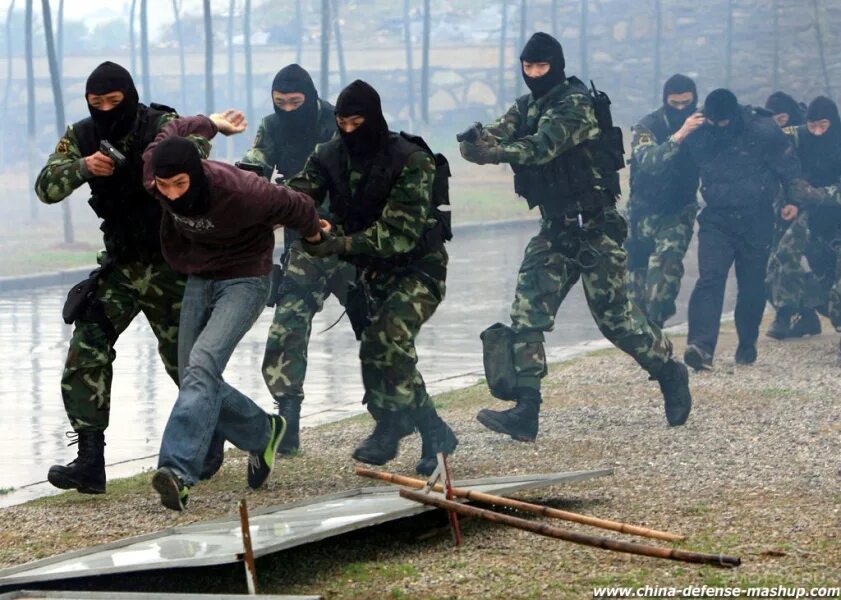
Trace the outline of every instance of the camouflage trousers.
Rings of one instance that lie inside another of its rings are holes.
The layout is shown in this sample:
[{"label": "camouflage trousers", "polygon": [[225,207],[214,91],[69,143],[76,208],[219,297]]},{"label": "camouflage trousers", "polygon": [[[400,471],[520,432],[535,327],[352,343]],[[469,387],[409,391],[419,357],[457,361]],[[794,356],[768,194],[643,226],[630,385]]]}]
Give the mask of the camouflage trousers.
[{"label": "camouflage trousers", "polygon": [[446,251],[442,248],[429,254],[410,267],[396,269],[388,272],[363,273],[368,296],[370,323],[362,332],[359,354],[365,391],[363,401],[373,414],[378,409],[392,411],[432,407],[432,401],[427,392],[423,378],[417,368],[418,357],[415,346],[415,340],[423,324],[432,316],[443,299],[446,291],[446,270],[448,259]]},{"label": "camouflage trousers", "polygon": [[539,389],[540,381],[548,372],[542,338],[535,339],[534,333],[552,331],[556,314],[564,299],[576,282],[581,278],[590,311],[602,334],[615,345],[630,355],[650,374],[656,374],[672,356],[672,345],[659,328],[651,324],[629,298],[626,285],[626,252],[621,245],[627,234],[627,224],[615,209],[606,209],[603,214],[585,221],[583,229],[575,223],[558,223],[542,219],[540,232],[529,241],[518,276],[515,298],[511,310],[512,329],[516,332],[513,347],[517,387]]},{"label": "camouflage trousers", "polygon": [[796,309],[807,308],[816,309],[828,316],[836,330],[841,331],[841,247],[822,249],[835,254],[834,268],[820,273],[804,265],[804,257],[809,257],[811,246],[820,247],[826,246],[827,242],[812,237],[809,230],[809,217],[807,211],[802,211],[784,233],[769,259],[766,282],[771,304],[777,309],[788,307]]},{"label": "camouflage trousers", "polygon": [[262,369],[264,379],[272,396],[277,400],[285,397],[302,401],[304,397],[304,384],[308,359],[308,347],[314,315],[323,309],[324,302],[331,293],[345,306],[348,284],[355,279],[356,270],[354,266],[335,257],[321,258],[314,257],[303,251],[300,240],[290,244],[278,301],[266,345]]},{"label": "camouflage trousers", "polygon": [[626,246],[628,254],[628,284],[632,300],[647,316],[652,322],[662,327],[666,320],[676,313],[675,301],[678,295],[684,271],[683,261],[691,240],[698,209],[696,204],[691,204],[678,213],[668,215],[656,214],[642,216],[636,221]]},{"label": "camouflage trousers", "polygon": [[[185,287],[185,278],[177,274],[165,263],[133,262],[112,266],[99,281],[97,295],[105,315],[113,326],[115,335],[119,336],[140,312],[144,313],[158,342],[158,351],[168,375],[178,384],[177,358],[179,317],[182,299]],[[89,311],[76,321],[61,381],[62,394],[66,412],[74,431],[104,431],[109,423],[111,386],[113,373],[112,365],[116,357],[114,342]]]}]

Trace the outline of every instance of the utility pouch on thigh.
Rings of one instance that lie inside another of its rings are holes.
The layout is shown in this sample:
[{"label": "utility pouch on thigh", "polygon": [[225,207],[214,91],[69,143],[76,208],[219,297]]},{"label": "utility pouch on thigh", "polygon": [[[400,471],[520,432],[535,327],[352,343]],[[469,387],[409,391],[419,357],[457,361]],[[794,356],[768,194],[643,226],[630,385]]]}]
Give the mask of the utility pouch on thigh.
[{"label": "utility pouch on thigh", "polygon": [[270,279],[270,289],[266,304],[267,307],[274,307],[279,301],[281,294],[281,284],[283,280],[284,272],[284,267],[280,264],[273,264]]},{"label": "utility pouch on thigh", "polygon": [[68,293],[62,312],[62,317],[66,324],[72,324],[82,317],[96,299],[96,293],[98,286],[98,281],[100,274],[100,269],[96,269],[84,280],[73,286]]},{"label": "utility pouch on thigh", "polygon": [[364,286],[358,281],[352,282],[348,285],[345,309],[357,340],[361,340],[363,331],[369,326],[371,322],[368,298]]},{"label": "utility pouch on thigh", "polygon": [[513,345],[515,334],[511,328],[501,323],[495,323],[480,334],[483,345],[483,359],[485,375],[490,392],[494,397],[504,400],[514,400],[517,381],[517,376],[514,365]]}]

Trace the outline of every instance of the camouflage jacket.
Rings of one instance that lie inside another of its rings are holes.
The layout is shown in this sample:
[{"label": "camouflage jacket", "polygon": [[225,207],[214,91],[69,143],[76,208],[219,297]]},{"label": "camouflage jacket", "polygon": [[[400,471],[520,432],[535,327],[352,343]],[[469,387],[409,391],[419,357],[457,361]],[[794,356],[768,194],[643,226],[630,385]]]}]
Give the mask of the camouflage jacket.
[{"label": "camouflage jacket", "polygon": [[[503,116],[483,128],[483,139],[502,148],[502,162],[518,165],[540,165],[545,164],[583,142],[599,137],[600,130],[591,99],[586,93],[574,93],[563,98],[563,94],[571,84],[567,79],[536,100],[529,94],[526,115],[521,114],[518,103],[514,103]],[[519,136],[518,132],[523,130],[535,132],[524,136]]]},{"label": "camouflage jacket", "polygon": [[280,175],[288,179],[300,171],[317,144],[329,141],[337,131],[334,106],[319,98],[317,119],[311,135],[304,139],[288,139],[282,131],[276,113],[263,118],[259,126],[252,148],[247,151],[242,160],[244,162],[262,165],[266,176],[270,177],[275,168]]},{"label": "camouflage jacket", "polygon": [[[351,235],[349,256],[358,255],[387,259],[396,255],[408,253],[415,249],[425,231],[435,226],[436,220],[432,214],[432,186],[435,174],[435,160],[425,152],[418,151],[410,155],[406,164],[388,193],[388,198],[379,218],[368,227]],[[338,138],[326,144],[319,144],[308,160],[303,170],[288,182],[289,187],[309,194],[318,205],[325,199],[327,192],[336,185],[331,183],[324,158],[328,151],[327,144],[342,143]],[[352,169],[349,160],[346,168],[350,192],[355,193],[363,174],[358,170]]]}]

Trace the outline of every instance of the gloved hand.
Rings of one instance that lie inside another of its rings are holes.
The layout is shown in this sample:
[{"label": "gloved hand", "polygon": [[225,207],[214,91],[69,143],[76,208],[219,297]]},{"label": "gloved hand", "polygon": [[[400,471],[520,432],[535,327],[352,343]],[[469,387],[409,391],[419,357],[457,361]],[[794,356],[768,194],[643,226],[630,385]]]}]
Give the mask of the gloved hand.
[{"label": "gloved hand", "polygon": [[313,256],[323,258],[334,255],[342,254],[346,252],[346,237],[333,234],[322,230],[321,235],[321,240],[318,242],[308,242],[304,239],[301,240],[304,251]]},{"label": "gloved hand", "polygon": [[460,142],[459,149],[462,157],[469,161],[479,165],[490,164],[500,164],[502,157],[502,148],[498,146],[491,146],[484,142],[480,142],[473,144],[466,142]]},{"label": "gloved hand", "polygon": [[818,205],[830,201],[830,194],[826,189],[814,187],[804,180],[800,179],[796,179],[789,183],[787,190],[787,195],[790,203],[798,203],[806,205]]}]

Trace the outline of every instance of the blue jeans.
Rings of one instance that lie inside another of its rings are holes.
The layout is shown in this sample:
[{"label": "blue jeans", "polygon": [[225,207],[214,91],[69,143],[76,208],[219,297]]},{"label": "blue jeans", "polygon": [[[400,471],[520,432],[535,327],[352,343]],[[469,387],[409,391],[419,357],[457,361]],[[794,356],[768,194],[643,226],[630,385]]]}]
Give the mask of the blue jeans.
[{"label": "blue jeans", "polygon": [[265,306],[269,290],[269,277],[254,277],[223,280],[211,280],[191,275],[187,281],[180,317],[178,350],[180,390],[163,435],[158,467],[170,467],[188,487],[194,485],[198,479],[214,433],[225,438],[243,451],[261,452],[269,442],[270,426],[268,414],[249,398],[224,382],[222,374],[235,348],[257,319]]}]

